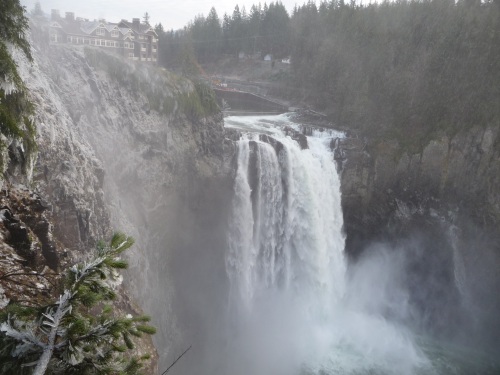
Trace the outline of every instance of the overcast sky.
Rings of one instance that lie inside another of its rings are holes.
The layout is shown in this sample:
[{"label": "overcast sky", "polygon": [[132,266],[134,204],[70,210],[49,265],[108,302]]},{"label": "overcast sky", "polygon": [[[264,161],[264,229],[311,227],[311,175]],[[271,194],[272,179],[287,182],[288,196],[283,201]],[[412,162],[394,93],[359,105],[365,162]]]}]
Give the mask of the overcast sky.
[{"label": "overcast sky", "polygon": [[[39,0],[44,12],[50,14],[51,9],[59,9],[61,16],[66,12],[74,12],[76,17],[94,19],[103,18],[111,22],[116,22],[122,19],[142,18],[146,11],[150,16],[150,23],[154,25],[161,22],[165,29],[178,29],[183,27],[197,15],[202,14],[206,16],[213,5],[221,19],[224,13],[232,14],[234,8],[237,3],[241,11],[243,4],[248,12],[253,4],[259,3],[259,0]],[[302,5],[307,0],[281,0],[290,13],[296,3]],[[37,0],[21,0],[21,3],[27,7],[28,11],[32,9]],[[260,2],[264,4],[265,0]]]}]

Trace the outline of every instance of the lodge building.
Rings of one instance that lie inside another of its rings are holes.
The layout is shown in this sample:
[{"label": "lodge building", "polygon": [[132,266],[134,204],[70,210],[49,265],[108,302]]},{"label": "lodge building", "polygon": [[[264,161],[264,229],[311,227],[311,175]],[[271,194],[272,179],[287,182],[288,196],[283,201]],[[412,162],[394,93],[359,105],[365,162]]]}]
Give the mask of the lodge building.
[{"label": "lodge building", "polygon": [[126,20],[122,20],[118,23],[111,23],[104,20],[97,20],[91,21],[81,18],[75,18],[74,12],[66,12],[65,17],[61,17],[58,10],[52,10],[50,26],[50,40],[51,44],[67,43],[96,46],[110,50],[132,60],[151,62],[156,63],[158,58],[158,37],[154,29],[150,25],[140,22],[140,18],[135,18],[130,22]]}]

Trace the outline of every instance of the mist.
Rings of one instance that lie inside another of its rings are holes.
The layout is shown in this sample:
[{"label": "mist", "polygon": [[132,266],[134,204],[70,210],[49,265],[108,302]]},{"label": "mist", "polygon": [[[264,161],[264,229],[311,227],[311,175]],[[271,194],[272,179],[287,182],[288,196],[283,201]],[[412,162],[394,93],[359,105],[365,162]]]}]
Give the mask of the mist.
[{"label": "mist", "polygon": [[[159,330],[154,339],[160,358],[161,373],[187,348],[192,347],[172,369],[171,374],[309,375],[420,374],[446,375],[496,374],[500,354],[499,239],[494,220],[475,199],[495,202],[495,173],[486,179],[490,159],[495,163],[498,132],[471,126],[471,133],[461,133],[465,127],[443,98],[460,101],[464,97],[449,95],[442,82],[456,83],[446,68],[438,80],[431,74],[441,55],[414,39],[416,59],[396,59],[406,41],[358,43],[353,37],[363,34],[343,28],[338,37],[318,38],[312,33],[296,40],[298,46],[313,45],[317,59],[310,64],[307,53],[292,55],[293,68],[278,60],[296,52],[283,40],[270,39],[260,47],[279,51],[273,62],[260,61],[256,64],[275,85],[263,86],[266,93],[314,104],[317,124],[308,124],[297,114],[233,116],[222,119],[222,113],[195,112],[204,106],[197,88],[177,65],[178,74],[135,64],[93,49],[57,48],[46,41],[48,54],[38,58],[47,75],[25,73],[47,98],[74,134],[104,165],[104,191],[113,226],[137,238],[136,252],[131,255],[126,286]],[[372,11],[381,22],[373,22],[373,29],[394,27],[394,33],[367,32],[369,42],[377,35],[398,35],[403,21],[394,26],[392,14],[401,7],[409,20],[416,8],[424,21],[437,4],[389,5],[387,15],[377,6],[362,8],[336,6],[324,11],[356,29],[365,27],[347,18],[348,10],[367,21]],[[252,63],[237,60],[240,46],[227,45],[225,50],[203,50],[209,44],[197,43],[191,58],[208,65],[226,58],[240,68]],[[311,17],[307,22],[283,25],[301,32],[309,21],[316,27],[325,21],[316,7],[304,5],[294,17]],[[483,97],[494,99],[484,77],[478,81],[469,76],[455,87],[481,86]],[[43,129],[57,140],[56,114],[47,110]],[[465,167],[449,155],[466,154],[471,150],[477,153]],[[479,118],[467,102],[463,123],[471,125]],[[437,9],[453,25],[455,7]],[[486,183],[469,183],[473,171]],[[477,15],[492,23],[489,14],[478,8]],[[487,118],[495,111],[485,104]],[[388,52],[375,52],[387,45]],[[59,149],[69,148],[63,140]],[[238,84],[244,88],[246,76]]]},{"label": "mist", "polygon": [[[401,207],[387,227],[351,254],[346,253],[340,205],[332,222],[327,216],[319,221],[328,226],[318,232],[310,225],[319,219],[306,213],[314,203],[306,198],[308,193],[300,187],[301,195],[309,204],[303,205],[298,201],[290,206],[290,198],[298,183],[288,179],[293,168],[288,163],[309,159],[310,150],[299,151],[295,142],[279,138],[279,131],[284,118],[273,116],[274,140],[253,136],[268,120],[230,117],[225,122],[234,128],[250,127],[250,135],[241,139],[232,155],[231,191],[227,189],[222,210],[197,212],[195,221],[203,218],[198,230],[180,233],[187,245],[177,249],[173,256],[171,272],[176,288],[175,308],[187,334],[185,345],[194,345],[188,355],[173,373],[272,374],[351,374],[369,371],[382,374],[443,374],[494,373],[496,366],[488,358],[496,357],[498,317],[491,313],[497,309],[498,278],[493,275],[499,262],[494,249],[498,244],[492,234],[476,228],[464,218],[438,216],[434,210],[408,212]],[[318,246],[332,235],[327,258],[321,258]],[[220,232],[207,235],[203,227],[215,220]],[[287,220],[297,217],[299,226],[287,234]],[[297,204],[303,211],[300,217],[288,211]],[[327,272],[328,277],[321,282],[321,272]],[[322,194],[316,180],[315,194]],[[324,270],[314,268],[314,264],[326,266]],[[316,140],[308,137],[310,148]],[[324,203],[324,197],[313,200]],[[449,372],[451,362],[456,369]]]}]

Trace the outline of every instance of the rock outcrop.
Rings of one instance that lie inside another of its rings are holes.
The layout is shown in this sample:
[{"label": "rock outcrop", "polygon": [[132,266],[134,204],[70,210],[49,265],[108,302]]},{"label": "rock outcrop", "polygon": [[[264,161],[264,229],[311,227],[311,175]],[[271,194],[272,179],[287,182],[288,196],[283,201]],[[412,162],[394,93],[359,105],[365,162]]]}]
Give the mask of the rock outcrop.
[{"label": "rock outcrop", "polygon": [[[479,225],[498,229],[500,222],[500,128],[491,126],[482,128],[478,127],[458,134],[453,137],[444,136],[438,139],[432,140],[417,154],[407,154],[395,141],[380,141],[376,143],[356,138],[343,139],[343,148],[347,154],[347,161],[342,176],[343,206],[348,236],[352,239],[359,236],[368,237],[385,227],[396,214],[427,211],[432,209],[444,216],[465,216]],[[355,247],[349,250],[356,252]]]},{"label": "rock outcrop", "polygon": [[500,130],[498,126],[473,127],[452,137],[446,136],[431,140],[418,154],[410,154],[394,141],[347,138],[342,141],[342,147],[347,157],[342,174],[342,201],[346,235],[346,249],[352,260],[360,257],[376,243],[381,244],[392,251],[404,252],[407,262],[405,271],[407,287],[411,292],[409,302],[415,314],[420,317],[424,330],[460,337],[461,341],[492,347],[499,344],[500,322],[496,313],[500,308],[500,300],[496,292],[500,287],[498,272],[500,260]]},{"label": "rock outcrop", "polygon": [[198,104],[196,86],[190,81],[155,67],[132,63],[97,49],[50,45],[44,37],[44,27],[33,25],[35,63],[31,64],[18,55],[19,69],[36,105],[39,153],[32,180],[35,188],[46,201],[54,220],[53,234],[67,250],[67,258],[73,261],[84,259],[97,240],[107,238],[115,230],[123,231],[137,240],[130,254],[127,284],[119,300],[132,307],[129,295],[151,316],[158,331],[154,338],[161,358],[160,369],[170,363],[174,352],[192,342],[194,335],[200,336],[197,319],[184,314],[197,299],[217,300],[223,297],[204,292],[211,278],[225,278],[225,272],[220,272],[225,243],[220,228],[226,222],[229,192],[231,188],[229,168],[233,149],[231,142],[225,141],[222,114],[218,112],[206,114]]},{"label": "rock outcrop", "polygon": [[5,183],[0,195],[0,308],[5,306],[11,300],[17,300],[32,306],[46,302],[58,291],[53,290],[59,279],[58,271],[61,265],[66,263],[66,250],[53,238],[52,227],[52,215],[39,195],[22,186],[15,186]]}]

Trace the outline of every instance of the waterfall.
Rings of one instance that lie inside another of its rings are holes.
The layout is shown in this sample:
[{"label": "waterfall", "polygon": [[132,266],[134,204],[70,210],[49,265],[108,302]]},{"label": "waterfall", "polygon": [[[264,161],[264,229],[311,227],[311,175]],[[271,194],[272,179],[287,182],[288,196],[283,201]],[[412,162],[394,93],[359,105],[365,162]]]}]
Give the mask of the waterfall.
[{"label": "waterfall", "polygon": [[[371,299],[372,284],[366,276],[378,278],[370,269],[363,270],[354,284],[362,287],[355,290],[347,283],[340,187],[340,182],[331,146],[332,140],[343,135],[337,132],[310,131],[306,143],[298,125],[283,115],[263,117],[234,117],[226,119],[226,127],[240,130],[243,134],[238,142],[235,163],[234,193],[228,231],[225,264],[229,285],[227,313],[227,346],[224,350],[225,362],[224,368],[217,367],[220,373],[250,375],[339,374],[364,374],[374,370],[387,374],[413,374],[414,367],[425,363],[406,331],[387,322],[378,311],[366,311]],[[381,275],[387,272],[381,263]]]},{"label": "waterfall", "polygon": [[[245,133],[237,143],[238,152],[235,165],[234,193],[228,235],[228,247],[226,255],[226,269],[230,285],[228,313],[233,328],[227,373],[242,373],[243,366],[246,374],[292,374],[305,358],[311,355],[321,334],[317,328],[332,316],[332,308],[339,303],[345,292],[345,272],[343,222],[340,195],[340,183],[333,155],[330,149],[331,137],[309,137],[306,148],[287,136],[278,127],[266,126],[255,132]],[[258,121],[240,118],[239,127],[244,120],[253,125]]]},{"label": "waterfall", "polygon": [[234,186],[233,212],[229,234],[226,267],[229,276],[231,289],[230,303],[234,306],[243,306],[249,312],[261,293],[274,292],[288,294],[293,298],[322,309],[342,297],[344,290],[345,264],[343,252],[344,246],[343,223],[340,198],[340,184],[333,156],[329,149],[329,140],[310,138],[307,149],[302,149],[294,140],[278,134],[271,137],[262,137],[258,134],[244,135],[238,143],[238,152],[236,176]]}]

